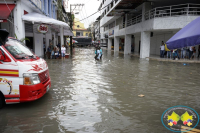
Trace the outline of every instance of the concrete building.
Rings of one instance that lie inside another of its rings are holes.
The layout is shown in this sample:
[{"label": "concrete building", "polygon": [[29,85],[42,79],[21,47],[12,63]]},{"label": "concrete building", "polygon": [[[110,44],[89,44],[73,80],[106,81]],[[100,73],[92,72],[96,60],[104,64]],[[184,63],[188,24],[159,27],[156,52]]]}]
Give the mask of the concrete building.
[{"label": "concrete building", "polygon": [[[17,37],[19,39],[27,38],[31,41],[25,41],[26,46],[33,50],[37,56],[44,56],[44,51],[43,47],[44,47],[43,43],[45,42],[46,49],[49,45],[51,43],[54,45],[58,44],[59,41],[61,45],[65,43],[64,42],[63,36],[66,35],[72,35],[72,33],[68,25],[68,24],[65,23],[57,20],[58,5],[58,1],[62,3],[63,3],[63,0],[16,0],[9,0],[3,1],[5,0],[0,0],[0,28],[5,29],[6,29],[10,32],[9,36],[13,37]],[[5,13],[6,15],[3,14]]]},{"label": "concrete building", "polygon": [[[108,43],[108,50],[114,49],[115,53],[120,50],[124,51],[124,54],[128,54],[134,51],[135,54],[140,54],[140,58],[145,58],[151,55],[160,55],[160,46],[162,41],[166,42],[169,39],[182,28],[195,19],[200,16],[200,1],[196,0],[133,0],[135,1],[127,0],[102,0],[101,4],[99,9],[102,9],[101,12],[100,26],[103,31],[101,29],[100,35],[100,39],[102,43]],[[108,38],[105,38],[105,35],[108,35]]]},{"label": "concrete building", "polygon": [[84,23],[81,23],[78,18],[75,18],[73,26],[73,32],[74,36],[78,37],[79,36],[85,36],[89,37],[91,33],[91,31],[85,28]]}]

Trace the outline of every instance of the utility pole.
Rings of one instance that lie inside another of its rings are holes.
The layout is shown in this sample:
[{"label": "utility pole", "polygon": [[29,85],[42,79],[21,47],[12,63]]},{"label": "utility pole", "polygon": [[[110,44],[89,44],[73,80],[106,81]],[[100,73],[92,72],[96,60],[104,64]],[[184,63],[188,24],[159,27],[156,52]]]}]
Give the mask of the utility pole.
[{"label": "utility pole", "polygon": [[[84,4],[70,4],[70,26],[71,30],[73,27],[72,14],[72,6],[75,6],[75,8],[78,6],[84,6]],[[72,56],[72,36],[70,36],[70,52]]]},{"label": "utility pole", "polygon": [[[71,3],[70,5],[70,27],[72,30],[72,18],[71,7]],[[70,36],[70,52],[72,56],[72,36]]]}]

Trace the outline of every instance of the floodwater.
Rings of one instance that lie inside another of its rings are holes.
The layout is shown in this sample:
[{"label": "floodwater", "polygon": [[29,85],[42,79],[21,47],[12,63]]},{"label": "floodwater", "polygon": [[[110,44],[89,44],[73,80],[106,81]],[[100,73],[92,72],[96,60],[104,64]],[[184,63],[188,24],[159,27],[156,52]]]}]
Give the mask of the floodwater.
[{"label": "floodwater", "polygon": [[[49,92],[45,96],[38,100],[33,102],[17,104],[6,105],[6,107],[0,110],[0,133],[19,133],[23,132],[36,133],[82,133],[86,132],[93,133],[171,133],[162,125],[161,118],[164,111],[170,107],[178,105],[183,105],[188,106],[194,109],[200,114],[200,73],[200,64],[191,64],[183,65],[183,63],[161,62],[148,60],[112,52],[112,51],[103,50],[104,55],[102,61],[98,62],[95,62],[94,57],[94,49],[90,48],[77,48],[73,50],[75,55],[71,58],[63,60],[47,60],[52,81],[52,86]],[[145,95],[145,97],[138,97],[139,93]],[[199,125],[197,128],[200,129]]]}]

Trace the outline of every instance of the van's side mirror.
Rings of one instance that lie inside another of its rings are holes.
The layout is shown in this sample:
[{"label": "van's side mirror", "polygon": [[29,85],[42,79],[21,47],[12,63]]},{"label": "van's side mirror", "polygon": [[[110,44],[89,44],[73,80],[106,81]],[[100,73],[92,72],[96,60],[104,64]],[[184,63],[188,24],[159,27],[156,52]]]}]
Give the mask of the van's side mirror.
[{"label": "van's side mirror", "polygon": [[5,58],[1,50],[0,51],[0,61],[4,61]]}]

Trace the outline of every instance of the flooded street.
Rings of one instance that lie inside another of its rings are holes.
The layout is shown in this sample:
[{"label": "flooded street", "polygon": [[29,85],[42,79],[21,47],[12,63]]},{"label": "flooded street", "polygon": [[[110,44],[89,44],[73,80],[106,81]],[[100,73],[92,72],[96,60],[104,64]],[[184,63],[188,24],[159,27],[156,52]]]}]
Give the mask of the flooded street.
[{"label": "flooded street", "polygon": [[[22,132],[39,133],[81,133],[85,132],[94,133],[171,133],[162,125],[161,118],[164,111],[172,106],[181,105],[189,106],[194,109],[200,114],[200,80],[200,72],[199,70],[200,64],[191,64],[183,65],[183,63],[163,62],[147,60],[116,53],[109,51],[103,49],[103,59],[99,62],[95,62],[94,57],[94,48],[75,48],[73,57],[65,60],[47,60],[52,83],[52,85],[48,93],[39,100],[32,102],[6,105],[6,107],[0,110],[0,133],[18,133]],[[146,95],[143,97],[137,97],[141,94]],[[195,127],[200,129],[200,126]]]}]

